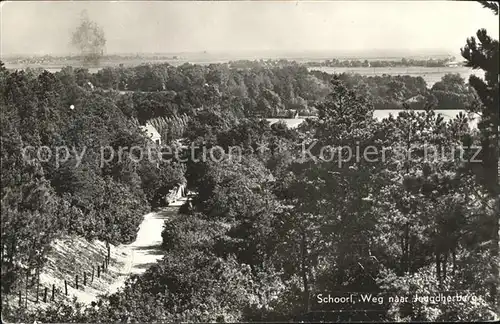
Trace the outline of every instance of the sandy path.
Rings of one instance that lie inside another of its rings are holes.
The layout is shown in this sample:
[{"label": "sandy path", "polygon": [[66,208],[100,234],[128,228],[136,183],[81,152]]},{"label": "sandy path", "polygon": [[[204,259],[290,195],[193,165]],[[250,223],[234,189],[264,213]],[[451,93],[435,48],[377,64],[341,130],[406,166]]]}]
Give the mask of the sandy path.
[{"label": "sandy path", "polygon": [[108,288],[107,293],[111,294],[116,292],[123,287],[125,282],[130,275],[144,273],[148,268],[159,260],[163,258],[163,252],[161,248],[162,240],[161,234],[163,230],[164,221],[177,213],[180,206],[184,204],[187,198],[180,198],[180,199],[157,212],[153,212],[145,215],[138,231],[136,240],[132,243],[128,245],[121,245],[115,248],[121,250],[125,250],[127,255],[124,266],[120,272],[120,276]]}]

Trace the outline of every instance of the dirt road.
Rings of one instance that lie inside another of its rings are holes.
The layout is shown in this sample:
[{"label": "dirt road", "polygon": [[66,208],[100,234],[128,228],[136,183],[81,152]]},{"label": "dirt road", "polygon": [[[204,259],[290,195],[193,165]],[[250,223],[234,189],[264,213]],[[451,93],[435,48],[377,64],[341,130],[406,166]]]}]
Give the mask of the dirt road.
[{"label": "dirt road", "polygon": [[132,243],[128,245],[122,245],[115,248],[126,250],[127,259],[118,279],[108,287],[107,292],[111,294],[123,287],[126,280],[131,274],[141,274],[163,257],[163,252],[161,248],[162,239],[161,235],[163,228],[164,221],[177,214],[179,207],[184,204],[187,198],[182,198],[157,212],[153,212],[145,215],[144,219],[139,228],[136,240]]}]

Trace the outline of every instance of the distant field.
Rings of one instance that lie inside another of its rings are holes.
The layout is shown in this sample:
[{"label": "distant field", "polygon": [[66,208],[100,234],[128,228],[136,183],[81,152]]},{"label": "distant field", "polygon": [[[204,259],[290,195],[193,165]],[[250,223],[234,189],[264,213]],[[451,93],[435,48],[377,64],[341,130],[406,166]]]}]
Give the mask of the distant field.
[{"label": "distant field", "polygon": [[[472,128],[477,128],[478,116],[473,114],[468,115],[465,110],[435,110],[435,113],[442,116],[445,122],[455,118],[461,113],[469,117],[469,126]],[[284,122],[289,128],[296,128],[303,122],[308,118],[265,118],[271,125],[280,121]],[[396,110],[375,110],[373,115],[375,119],[380,121],[390,117],[390,115],[397,117],[402,110]],[[421,110],[417,110],[417,112],[424,112]]]},{"label": "distant field", "polygon": [[271,125],[281,121],[282,122],[284,122],[287,126],[287,127],[292,129],[297,127],[307,119],[305,118],[292,118],[294,119],[286,118],[266,118],[266,119],[270,124]]},{"label": "distant field", "polygon": [[[442,116],[445,122],[449,121],[457,117],[461,113],[467,116],[469,120],[469,127],[473,128],[477,128],[479,118],[477,114],[469,114],[464,110],[456,109],[458,110],[441,110],[437,109],[439,110],[434,110],[435,113]],[[402,110],[396,110],[374,110],[374,118],[380,121],[383,119],[389,118],[390,115],[397,117]],[[423,112],[423,110],[416,110],[416,112]]]},{"label": "distant field", "polygon": [[432,87],[433,84],[441,80],[444,75],[450,73],[458,73],[467,81],[470,75],[474,74],[480,77],[484,77],[484,72],[481,70],[475,70],[465,67],[443,67],[439,68],[417,67],[399,67],[389,68],[391,67],[371,68],[364,67],[356,68],[314,67],[309,69],[310,71],[315,70],[333,74],[334,73],[355,73],[368,76],[383,75],[383,74],[392,75],[400,75],[421,76],[426,82],[428,87]]}]

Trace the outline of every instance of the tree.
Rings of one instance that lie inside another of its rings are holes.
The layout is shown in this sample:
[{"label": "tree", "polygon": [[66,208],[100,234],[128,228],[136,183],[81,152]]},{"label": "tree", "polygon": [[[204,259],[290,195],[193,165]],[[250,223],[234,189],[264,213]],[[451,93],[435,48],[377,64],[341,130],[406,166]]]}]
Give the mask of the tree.
[{"label": "tree", "polygon": [[[384,164],[386,169],[378,177],[384,184],[373,199],[373,213],[376,220],[373,251],[383,268],[379,275],[379,282],[387,290],[396,293],[406,291],[419,294],[449,290],[476,290],[478,295],[486,295],[484,284],[486,277],[482,275],[488,267],[479,247],[484,236],[484,222],[477,216],[481,211],[474,188],[476,184],[470,175],[460,177],[461,161],[458,161],[453,148],[461,145],[461,138],[469,133],[465,118],[459,118],[446,124],[433,110],[420,113],[410,112],[401,113],[397,118],[383,121],[382,126],[386,129],[385,146],[399,147],[396,152],[411,149],[411,155],[398,157],[392,150],[387,156],[389,163]],[[472,320],[491,318],[487,307],[482,299],[478,304],[452,310],[450,306],[431,306],[412,303],[412,308],[401,306],[396,312],[391,308],[387,315],[393,320],[452,320],[460,318]],[[471,275],[472,266],[477,275]]]},{"label": "tree", "polygon": [[[491,38],[485,29],[479,29],[476,34],[479,44],[474,37],[467,38],[467,43],[461,51],[467,62],[466,66],[485,71],[485,81],[471,74],[469,82],[476,91],[482,103],[481,115],[481,121],[478,126],[481,132],[483,179],[482,183],[485,190],[489,195],[490,199],[486,204],[493,203],[486,216],[489,220],[486,225],[491,231],[490,238],[491,285],[490,289],[491,301],[500,314],[500,291],[499,279],[500,275],[498,258],[500,249],[499,233],[500,225],[500,198],[499,169],[499,148],[500,144],[499,131],[500,108],[499,97],[499,41]],[[498,16],[498,3],[491,1],[479,1],[484,7],[492,10]]]},{"label": "tree", "polygon": [[[311,150],[312,156],[306,159],[298,158],[290,164],[288,175],[283,180],[277,194],[283,201],[284,209],[276,223],[275,233],[279,252],[275,257],[277,264],[281,264],[286,275],[285,280],[295,278],[296,282],[291,290],[296,289],[296,311],[303,314],[314,311],[317,306],[311,299],[316,291],[354,291],[360,288],[369,289],[373,282],[357,265],[365,257],[352,245],[370,241],[370,228],[373,221],[369,212],[370,205],[362,200],[374,186],[370,174],[372,165],[359,163],[345,156],[345,152],[335,152],[333,148],[340,146],[369,145],[374,133],[374,122],[371,105],[353,91],[348,89],[340,80],[334,79],[332,83],[333,91],[324,103],[318,106],[320,119],[310,125],[312,141],[317,141]],[[344,159],[343,165],[339,165],[333,157]],[[322,150],[330,146],[332,150]]]},{"label": "tree", "polygon": [[101,26],[100,26],[95,22],[91,21],[86,10],[81,13],[81,21],[79,25],[72,35],[71,44],[78,49],[83,57],[84,64],[98,64],[100,59],[104,53],[106,42],[105,34]]},{"label": "tree", "polygon": [[499,4],[494,1],[480,1],[482,0],[478,1],[483,7],[488,9],[492,10],[495,15],[498,15],[499,11]]},{"label": "tree", "polygon": [[434,90],[451,91],[457,93],[463,93],[465,90],[465,82],[463,78],[458,73],[452,74],[453,73],[448,73],[442,77],[441,81],[436,82],[431,89]]}]

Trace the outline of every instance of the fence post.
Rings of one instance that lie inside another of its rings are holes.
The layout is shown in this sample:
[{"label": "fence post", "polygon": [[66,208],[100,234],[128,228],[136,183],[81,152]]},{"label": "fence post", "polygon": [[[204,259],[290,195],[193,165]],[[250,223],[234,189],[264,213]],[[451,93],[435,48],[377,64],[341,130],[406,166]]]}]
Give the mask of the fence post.
[{"label": "fence post", "polygon": [[37,280],[36,295],[36,303],[40,302],[39,301],[39,285],[40,287],[39,273],[37,276]]},{"label": "fence post", "polygon": [[76,285],[76,289],[80,288],[78,286],[78,275],[76,275],[75,279]]},{"label": "fence post", "polygon": [[47,301],[48,287],[45,287],[44,290],[44,295],[43,302],[46,303]]},{"label": "fence post", "polygon": [[88,273],[84,272],[84,276],[83,285],[86,286],[87,282],[87,274]]},{"label": "fence post", "polygon": [[19,306],[22,306],[22,293],[20,289],[18,293],[19,297]]},{"label": "fence post", "polygon": [[67,297],[68,293],[67,280],[64,280],[65,288],[65,294]]},{"label": "fence post", "polygon": [[92,273],[91,280],[92,284],[94,280],[94,272],[95,268],[93,264],[92,266]]},{"label": "fence post", "polygon": [[100,278],[100,265],[98,265],[97,268],[97,277]]},{"label": "fence post", "polygon": [[55,299],[55,284],[53,284],[52,287],[52,293],[51,300],[54,301]]},{"label": "fence post", "polygon": [[102,267],[103,272],[105,272],[105,262],[103,262]]},{"label": "fence post", "polygon": [[26,274],[26,278],[25,293],[26,297],[25,295],[25,308],[27,308],[28,298],[28,287],[29,275],[29,271],[27,268]]}]

